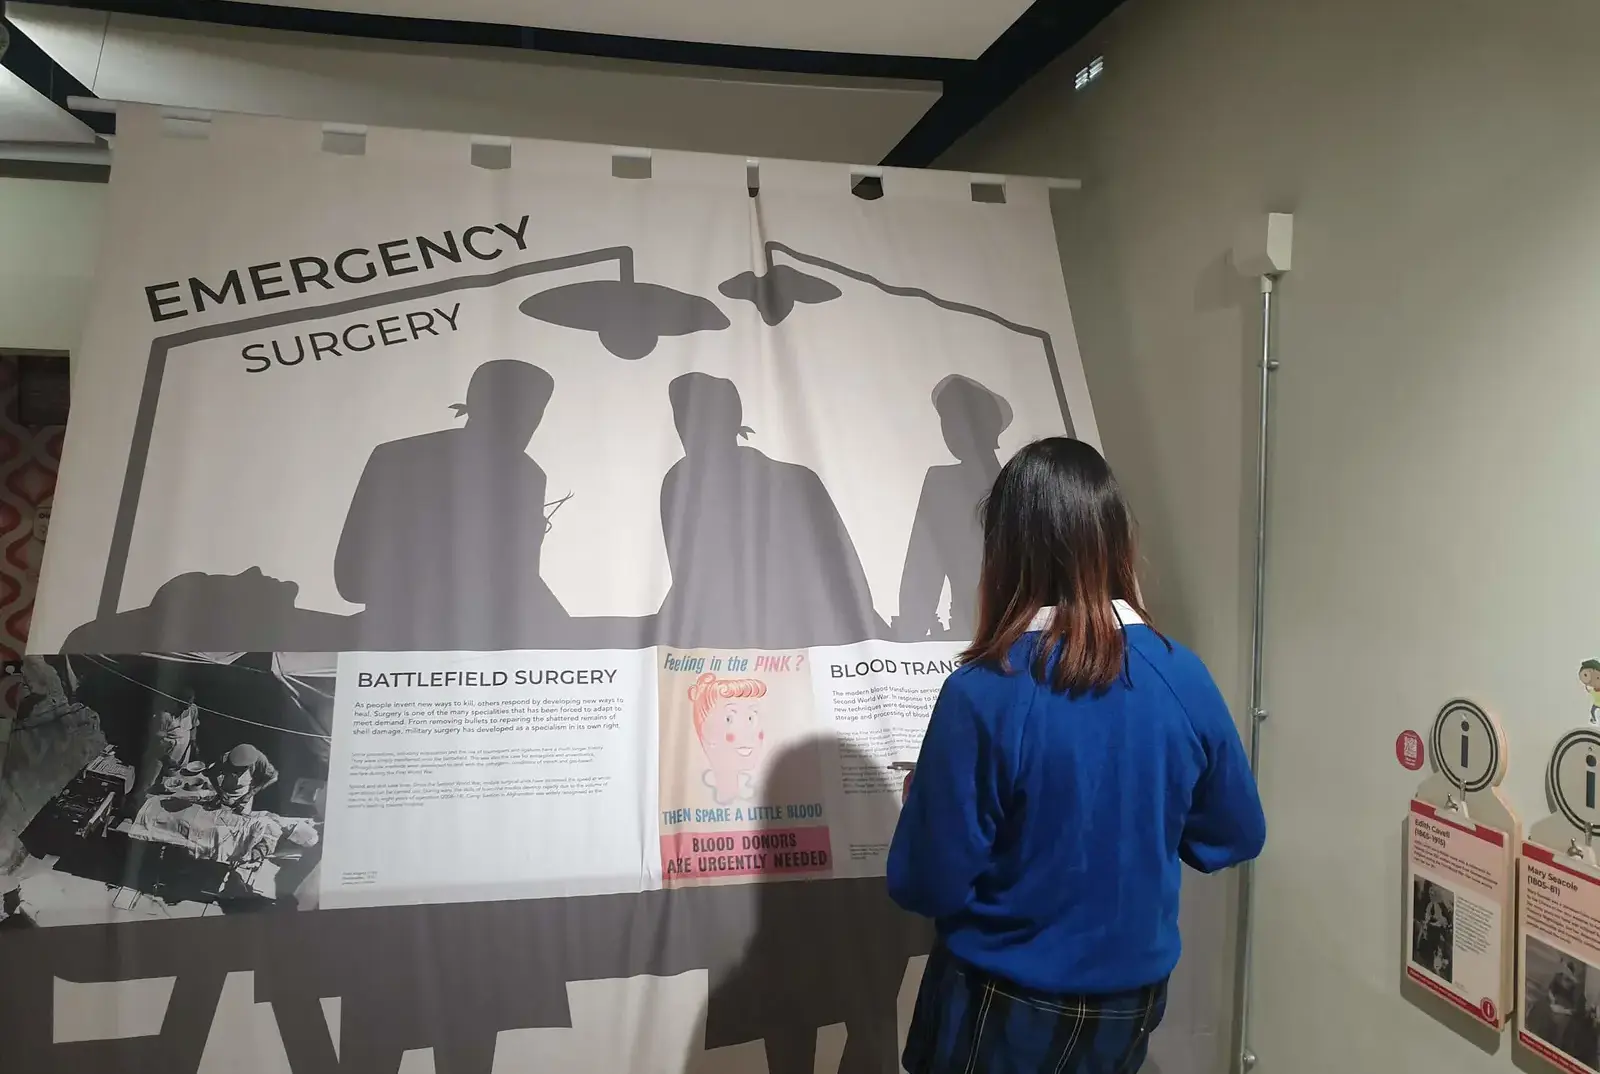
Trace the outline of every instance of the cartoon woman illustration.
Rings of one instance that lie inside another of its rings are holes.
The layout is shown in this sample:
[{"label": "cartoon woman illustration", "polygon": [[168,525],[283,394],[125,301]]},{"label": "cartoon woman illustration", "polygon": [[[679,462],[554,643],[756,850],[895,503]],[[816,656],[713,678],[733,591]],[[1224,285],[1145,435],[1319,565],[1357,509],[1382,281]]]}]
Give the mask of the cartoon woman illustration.
[{"label": "cartoon woman illustration", "polygon": [[1583,662],[1580,666],[1578,677],[1581,685],[1589,692],[1591,704],[1590,711],[1590,717],[1591,723],[1600,724],[1600,660],[1590,659]]},{"label": "cartoon woman illustration", "polygon": [[706,672],[689,688],[695,730],[708,764],[702,778],[719,805],[728,805],[737,800],[753,798],[754,792],[753,774],[759,765],[765,746],[759,701],[768,692],[764,681],[751,678],[722,678]]}]

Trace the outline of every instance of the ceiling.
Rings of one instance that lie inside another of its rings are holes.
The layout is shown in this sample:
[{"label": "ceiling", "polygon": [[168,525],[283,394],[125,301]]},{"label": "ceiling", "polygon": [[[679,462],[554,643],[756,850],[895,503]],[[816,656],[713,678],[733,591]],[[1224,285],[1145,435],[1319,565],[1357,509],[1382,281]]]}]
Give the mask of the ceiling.
[{"label": "ceiling", "polygon": [[80,159],[115,129],[111,109],[67,111],[69,97],[336,121],[870,164],[925,167],[1043,66],[1084,37],[1120,0],[572,0],[54,0],[1,2],[12,43],[0,59],[0,159]]},{"label": "ceiling", "polygon": [[28,143],[49,143],[82,144],[95,142],[95,133],[80,121],[59,107],[10,70],[0,69],[0,141]]},{"label": "ceiling", "polygon": [[976,59],[1025,11],[1028,0],[651,0],[262,0],[267,6],[317,9],[403,17],[513,25],[597,34],[782,49]]}]

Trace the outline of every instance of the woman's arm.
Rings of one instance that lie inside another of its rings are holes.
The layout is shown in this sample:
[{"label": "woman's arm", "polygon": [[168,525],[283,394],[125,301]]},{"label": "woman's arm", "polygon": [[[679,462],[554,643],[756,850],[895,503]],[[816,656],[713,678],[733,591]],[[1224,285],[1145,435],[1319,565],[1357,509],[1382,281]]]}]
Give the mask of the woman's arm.
[{"label": "woman's arm", "polygon": [[987,867],[999,815],[998,770],[993,731],[969,685],[971,676],[948,679],[934,709],[890,850],[887,868],[888,893],[902,908],[935,919],[955,914],[967,904],[974,883]]},{"label": "woman's arm", "polygon": [[1203,685],[1192,693],[1188,708],[1206,755],[1206,765],[1195,791],[1180,845],[1180,858],[1191,867],[1207,874],[1254,859],[1264,848],[1266,824],[1254,777],[1230,711],[1207,673]]}]

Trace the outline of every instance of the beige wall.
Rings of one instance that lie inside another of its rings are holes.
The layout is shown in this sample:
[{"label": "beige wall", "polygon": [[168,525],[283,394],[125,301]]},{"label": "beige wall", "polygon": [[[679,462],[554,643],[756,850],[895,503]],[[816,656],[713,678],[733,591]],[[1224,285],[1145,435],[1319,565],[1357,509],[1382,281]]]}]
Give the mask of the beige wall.
[{"label": "beige wall", "polygon": [[[1153,605],[1171,630],[1198,648],[1242,711],[1248,621],[1249,489],[1256,301],[1224,261],[1238,225],[1270,209],[1296,212],[1296,269],[1283,284],[1271,571],[1263,789],[1273,833],[1262,867],[1253,1043],[1263,1074],[1368,1071],[1512,1071],[1509,1041],[1486,1053],[1400,997],[1400,823],[1416,778],[1397,767],[1392,744],[1403,728],[1425,730],[1439,704],[1465,691],[1502,711],[1513,748],[1507,795],[1529,822],[1545,814],[1541,770],[1557,735],[1588,715],[1576,665],[1600,653],[1600,138],[1600,8],[1586,0],[1411,0],[1131,0],[1083,49],[1044,74],[943,160],[941,166],[1082,176],[1087,187],[1057,204],[1058,228],[1086,367],[1108,453],[1128,486],[1147,531]],[[1094,53],[1104,53],[1107,73],[1084,93],[1072,92],[1071,73]],[[1210,889],[1199,890],[1191,920],[1211,914]],[[1197,999],[1186,1017],[1198,1033],[1209,1015]],[[1192,983],[1220,960],[1185,967]]]},{"label": "beige wall", "polygon": [[105,184],[0,178],[0,349],[73,350],[77,345],[87,307],[98,248],[99,229],[106,190]]}]

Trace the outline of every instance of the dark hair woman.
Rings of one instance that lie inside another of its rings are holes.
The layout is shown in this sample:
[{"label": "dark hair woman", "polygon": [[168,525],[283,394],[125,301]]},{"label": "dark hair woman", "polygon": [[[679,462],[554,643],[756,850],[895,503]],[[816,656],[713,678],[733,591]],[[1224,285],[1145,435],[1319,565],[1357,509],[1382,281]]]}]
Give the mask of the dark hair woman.
[{"label": "dark hair woman", "polygon": [[904,1056],[908,1074],[1047,1071],[1056,1074],[1126,1074],[1139,1068],[1165,1009],[1166,981],[1177,963],[1180,862],[1207,873],[1254,858],[1265,843],[1265,822],[1249,766],[1228,708],[1201,661],[1148,626],[1135,579],[1136,550],[1130,514],[1105,459],[1083,442],[1055,437],[1027,446],[1004,466],[982,509],[984,548],[975,638],[936,703],[889,855],[887,885],[896,903],[936,921],[938,939],[925,971]]}]

